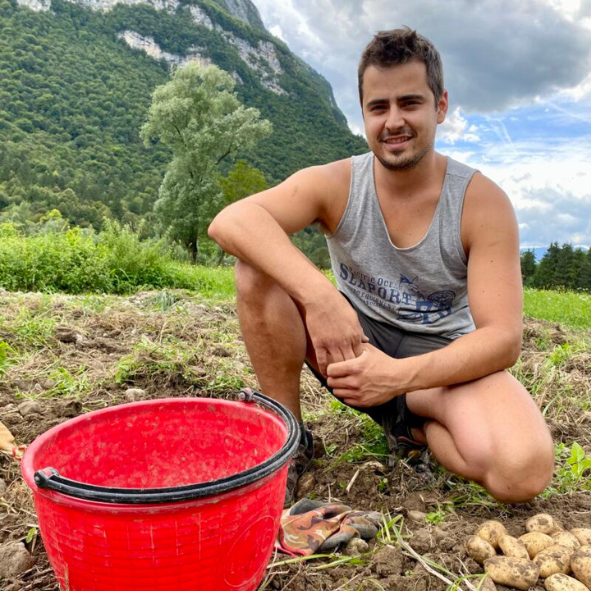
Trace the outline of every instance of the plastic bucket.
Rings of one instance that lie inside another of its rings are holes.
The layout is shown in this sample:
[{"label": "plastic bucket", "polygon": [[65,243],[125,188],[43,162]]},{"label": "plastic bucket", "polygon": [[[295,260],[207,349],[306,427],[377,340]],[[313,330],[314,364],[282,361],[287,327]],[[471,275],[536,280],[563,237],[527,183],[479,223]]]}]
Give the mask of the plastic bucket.
[{"label": "plastic bucket", "polygon": [[36,439],[28,448],[21,463],[24,478],[33,491],[41,535],[51,564],[63,591],[164,591],[255,590],[262,578],[275,542],[284,498],[288,464],[299,444],[299,428],[293,416],[279,404],[259,394],[242,391],[243,402],[199,398],[167,399],[127,404],[92,412],[58,425]]}]

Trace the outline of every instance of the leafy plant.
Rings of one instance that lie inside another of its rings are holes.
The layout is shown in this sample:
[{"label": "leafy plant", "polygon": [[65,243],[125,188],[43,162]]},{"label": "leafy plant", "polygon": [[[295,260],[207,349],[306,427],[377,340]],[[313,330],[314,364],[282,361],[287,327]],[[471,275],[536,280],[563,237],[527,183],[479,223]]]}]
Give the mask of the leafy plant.
[{"label": "leafy plant", "polygon": [[554,493],[570,493],[580,490],[591,490],[591,458],[577,442],[574,442],[570,449],[562,443],[556,446],[556,457],[564,462],[558,469],[554,481],[553,486],[548,489],[546,496],[549,496]]}]

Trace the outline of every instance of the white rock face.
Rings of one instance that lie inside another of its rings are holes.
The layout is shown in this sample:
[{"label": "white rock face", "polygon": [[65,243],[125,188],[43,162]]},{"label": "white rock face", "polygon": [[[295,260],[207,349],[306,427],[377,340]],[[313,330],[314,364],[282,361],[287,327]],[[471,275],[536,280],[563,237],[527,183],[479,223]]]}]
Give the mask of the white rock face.
[{"label": "white rock face", "polygon": [[18,5],[27,7],[37,12],[42,11],[48,11],[51,6],[51,0],[17,0]]},{"label": "white rock face", "polygon": [[[146,4],[153,6],[156,10],[166,10],[167,12],[174,13],[179,4],[178,0],[66,0],[68,1],[90,9],[96,11],[109,12],[115,5],[120,3],[129,5]],[[26,0],[29,1],[36,1],[34,0]]]},{"label": "white rock face", "polygon": [[213,23],[209,17],[200,7],[195,5],[189,6],[189,10],[194,22],[199,25],[204,26],[209,29],[213,29]]},{"label": "white rock face", "polygon": [[274,46],[271,42],[265,41],[259,41],[256,48],[251,45],[246,41],[226,31],[220,30],[220,34],[237,49],[239,54],[243,61],[261,77],[261,84],[276,94],[283,95],[288,93],[279,85],[277,77],[283,72]]},{"label": "white rock face", "polygon": [[199,48],[195,47],[190,47],[188,56],[183,56],[162,51],[152,37],[144,37],[133,31],[127,30],[117,35],[122,39],[131,47],[142,50],[149,56],[155,59],[166,61],[170,66],[180,66],[191,61],[198,61],[204,65],[209,65],[212,61],[199,55]]}]

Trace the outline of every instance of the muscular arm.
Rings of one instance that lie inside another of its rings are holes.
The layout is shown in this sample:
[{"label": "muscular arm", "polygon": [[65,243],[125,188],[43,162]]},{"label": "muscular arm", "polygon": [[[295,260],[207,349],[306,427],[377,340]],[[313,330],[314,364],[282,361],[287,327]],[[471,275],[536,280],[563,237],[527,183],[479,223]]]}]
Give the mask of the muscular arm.
[{"label": "muscular arm", "polygon": [[291,243],[288,236],[315,222],[319,222],[330,230],[335,228],[335,216],[344,195],[345,203],[348,190],[348,163],[342,161],[320,167],[315,167],[298,172],[280,185],[231,205],[218,214],[209,228],[209,235],[226,251],[268,275],[289,294],[301,310],[318,359],[321,371],[325,372],[328,360],[349,359],[361,353],[361,343],[364,337],[355,314],[329,280]]},{"label": "muscular arm", "polygon": [[[370,406],[382,403],[401,393],[470,381],[512,366],[519,355],[522,333],[522,286],[519,259],[519,245],[516,219],[508,198],[493,182],[478,174],[473,179],[468,189],[462,221],[462,234],[464,245],[468,253],[468,298],[476,330],[458,339],[443,349],[407,359],[391,359],[367,344],[365,354],[355,360],[329,366],[329,385],[344,388],[338,395],[346,394],[345,401],[362,406]],[[357,381],[360,386],[360,375],[379,374],[379,378],[368,387],[365,395],[354,387],[349,392],[347,387]],[[379,387],[378,382],[388,385]]]}]

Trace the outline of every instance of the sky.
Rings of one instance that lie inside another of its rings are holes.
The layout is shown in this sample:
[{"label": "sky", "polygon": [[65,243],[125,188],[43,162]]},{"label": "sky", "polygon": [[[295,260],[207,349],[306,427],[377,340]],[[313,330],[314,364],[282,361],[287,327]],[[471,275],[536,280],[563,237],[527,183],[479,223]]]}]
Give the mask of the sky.
[{"label": "sky", "polygon": [[450,104],[447,120],[439,127],[436,145],[437,150],[478,169],[499,184],[510,197],[518,218],[522,248],[543,247],[553,242],[591,246],[591,0],[254,0],[267,29],[280,39],[331,83],[337,103],[345,115],[353,132],[363,134],[363,124],[358,101],[356,71],[361,51],[377,31],[407,25],[431,40],[441,54]]}]

